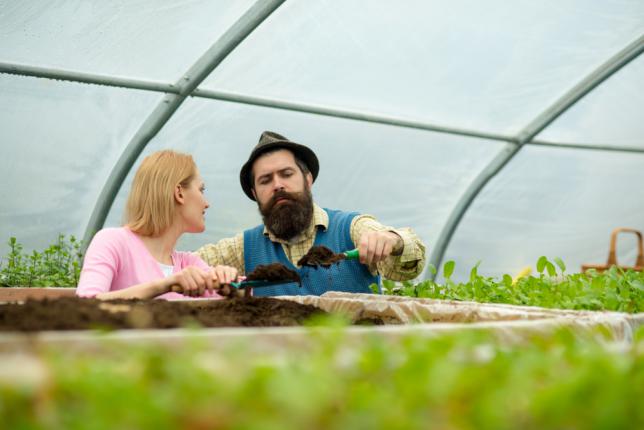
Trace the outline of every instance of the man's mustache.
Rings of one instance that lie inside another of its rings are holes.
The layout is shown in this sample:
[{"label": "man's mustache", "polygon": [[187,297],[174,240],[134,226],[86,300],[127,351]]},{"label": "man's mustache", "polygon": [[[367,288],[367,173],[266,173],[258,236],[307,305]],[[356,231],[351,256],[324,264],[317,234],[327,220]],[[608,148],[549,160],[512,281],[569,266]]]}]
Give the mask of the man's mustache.
[{"label": "man's mustache", "polygon": [[275,193],[271,198],[268,203],[268,208],[271,209],[273,208],[279,199],[285,199],[293,201],[296,201],[298,197],[296,193],[291,193],[281,190]]}]

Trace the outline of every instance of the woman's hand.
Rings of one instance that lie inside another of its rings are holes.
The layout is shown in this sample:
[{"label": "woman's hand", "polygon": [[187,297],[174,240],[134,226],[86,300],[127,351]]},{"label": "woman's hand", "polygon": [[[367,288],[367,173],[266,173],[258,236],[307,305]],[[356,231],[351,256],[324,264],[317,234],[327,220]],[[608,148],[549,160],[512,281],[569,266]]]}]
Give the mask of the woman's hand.
[{"label": "woman's hand", "polygon": [[194,266],[189,266],[179,272],[172,275],[168,280],[171,286],[171,291],[177,291],[177,286],[181,289],[181,293],[187,296],[193,297],[202,296],[206,290],[212,292],[214,288],[218,288],[218,284],[213,272],[205,271],[198,267]]},{"label": "woman's hand", "polygon": [[[214,290],[221,295],[229,295],[232,288],[228,285],[238,279],[236,268],[229,266],[219,265],[211,268],[211,271],[205,271],[195,266],[190,266],[184,269],[168,278],[168,282],[171,286],[170,291],[182,293],[187,296],[194,297],[202,296],[205,291],[213,292]],[[226,290],[229,294],[222,294],[222,290]]]}]

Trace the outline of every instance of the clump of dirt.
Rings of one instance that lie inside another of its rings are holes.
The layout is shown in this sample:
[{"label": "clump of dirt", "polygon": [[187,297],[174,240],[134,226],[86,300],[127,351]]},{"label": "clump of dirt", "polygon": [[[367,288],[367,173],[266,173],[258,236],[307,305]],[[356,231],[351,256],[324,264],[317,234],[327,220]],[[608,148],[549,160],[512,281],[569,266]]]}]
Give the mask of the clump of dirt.
[{"label": "clump of dirt", "polygon": [[246,281],[256,280],[277,281],[284,280],[291,280],[301,285],[301,280],[298,273],[289,269],[279,262],[266,265],[259,265],[247,276]]},{"label": "clump of dirt", "polygon": [[88,329],[176,328],[194,324],[205,327],[278,326],[287,326],[300,325],[315,314],[327,314],[319,308],[290,301],[264,297],[223,300],[181,301],[149,300],[116,300],[104,301],[74,297],[37,300],[28,299],[24,304],[13,303],[0,304],[0,331],[82,330]]},{"label": "clump of dirt", "polygon": [[341,253],[337,254],[325,246],[314,246],[297,262],[298,266],[308,266],[316,268],[320,266],[328,269],[332,264],[336,264],[345,259],[345,255]]},{"label": "clump of dirt", "polygon": [[385,321],[382,318],[378,317],[363,317],[365,318],[360,318],[354,321],[353,323],[354,325],[375,326],[380,326],[385,325]]}]

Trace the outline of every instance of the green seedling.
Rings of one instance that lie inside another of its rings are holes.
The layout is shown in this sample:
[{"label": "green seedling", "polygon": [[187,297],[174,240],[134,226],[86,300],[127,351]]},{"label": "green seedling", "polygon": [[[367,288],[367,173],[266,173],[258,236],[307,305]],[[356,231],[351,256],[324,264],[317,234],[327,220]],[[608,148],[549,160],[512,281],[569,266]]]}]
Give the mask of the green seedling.
[{"label": "green seedling", "polygon": [[421,281],[417,283],[406,281],[399,283],[387,280],[383,281],[383,293],[392,295],[451,300],[458,300],[536,306],[551,308],[586,310],[605,310],[634,313],[644,311],[644,273],[615,267],[603,272],[590,271],[586,273],[565,274],[566,264],[559,258],[554,258],[554,264],[544,256],[538,259],[536,266],[539,276],[526,276],[513,280],[512,276],[505,274],[499,279],[484,276],[480,272],[480,262],[471,268],[468,282],[454,282],[451,278],[455,269],[454,261],[448,261],[443,268],[444,283],[438,283],[432,280]]},{"label": "green seedling", "polygon": [[60,234],[54,243],[42,251],[33,250],[31,254],[25,253],[22,246],[14,236],[8,240],[9,252],[6,256],[0,260],[0,285],[4,286],[21,287],[75,287],[79,281],[82,257],[81,242],[71,235],[68,240],[64,235]]}]

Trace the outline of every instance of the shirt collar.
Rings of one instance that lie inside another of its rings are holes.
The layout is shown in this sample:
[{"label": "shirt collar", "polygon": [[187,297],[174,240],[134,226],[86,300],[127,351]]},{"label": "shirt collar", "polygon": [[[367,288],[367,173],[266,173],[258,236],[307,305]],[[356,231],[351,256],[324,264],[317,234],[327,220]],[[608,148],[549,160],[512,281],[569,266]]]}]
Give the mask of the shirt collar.
[{"label": "shirt collar", "polygon": [[311,223],[307,229],[301,234],[287,241],[277,238],[264,226],[263,234],[273,242],[277,242],[287,244],[297,243],[312,237],[316,231],[316,228],[319,227],[326,231],[329,221],[327,212],[317,204],[313,203],[313,215]]}]

